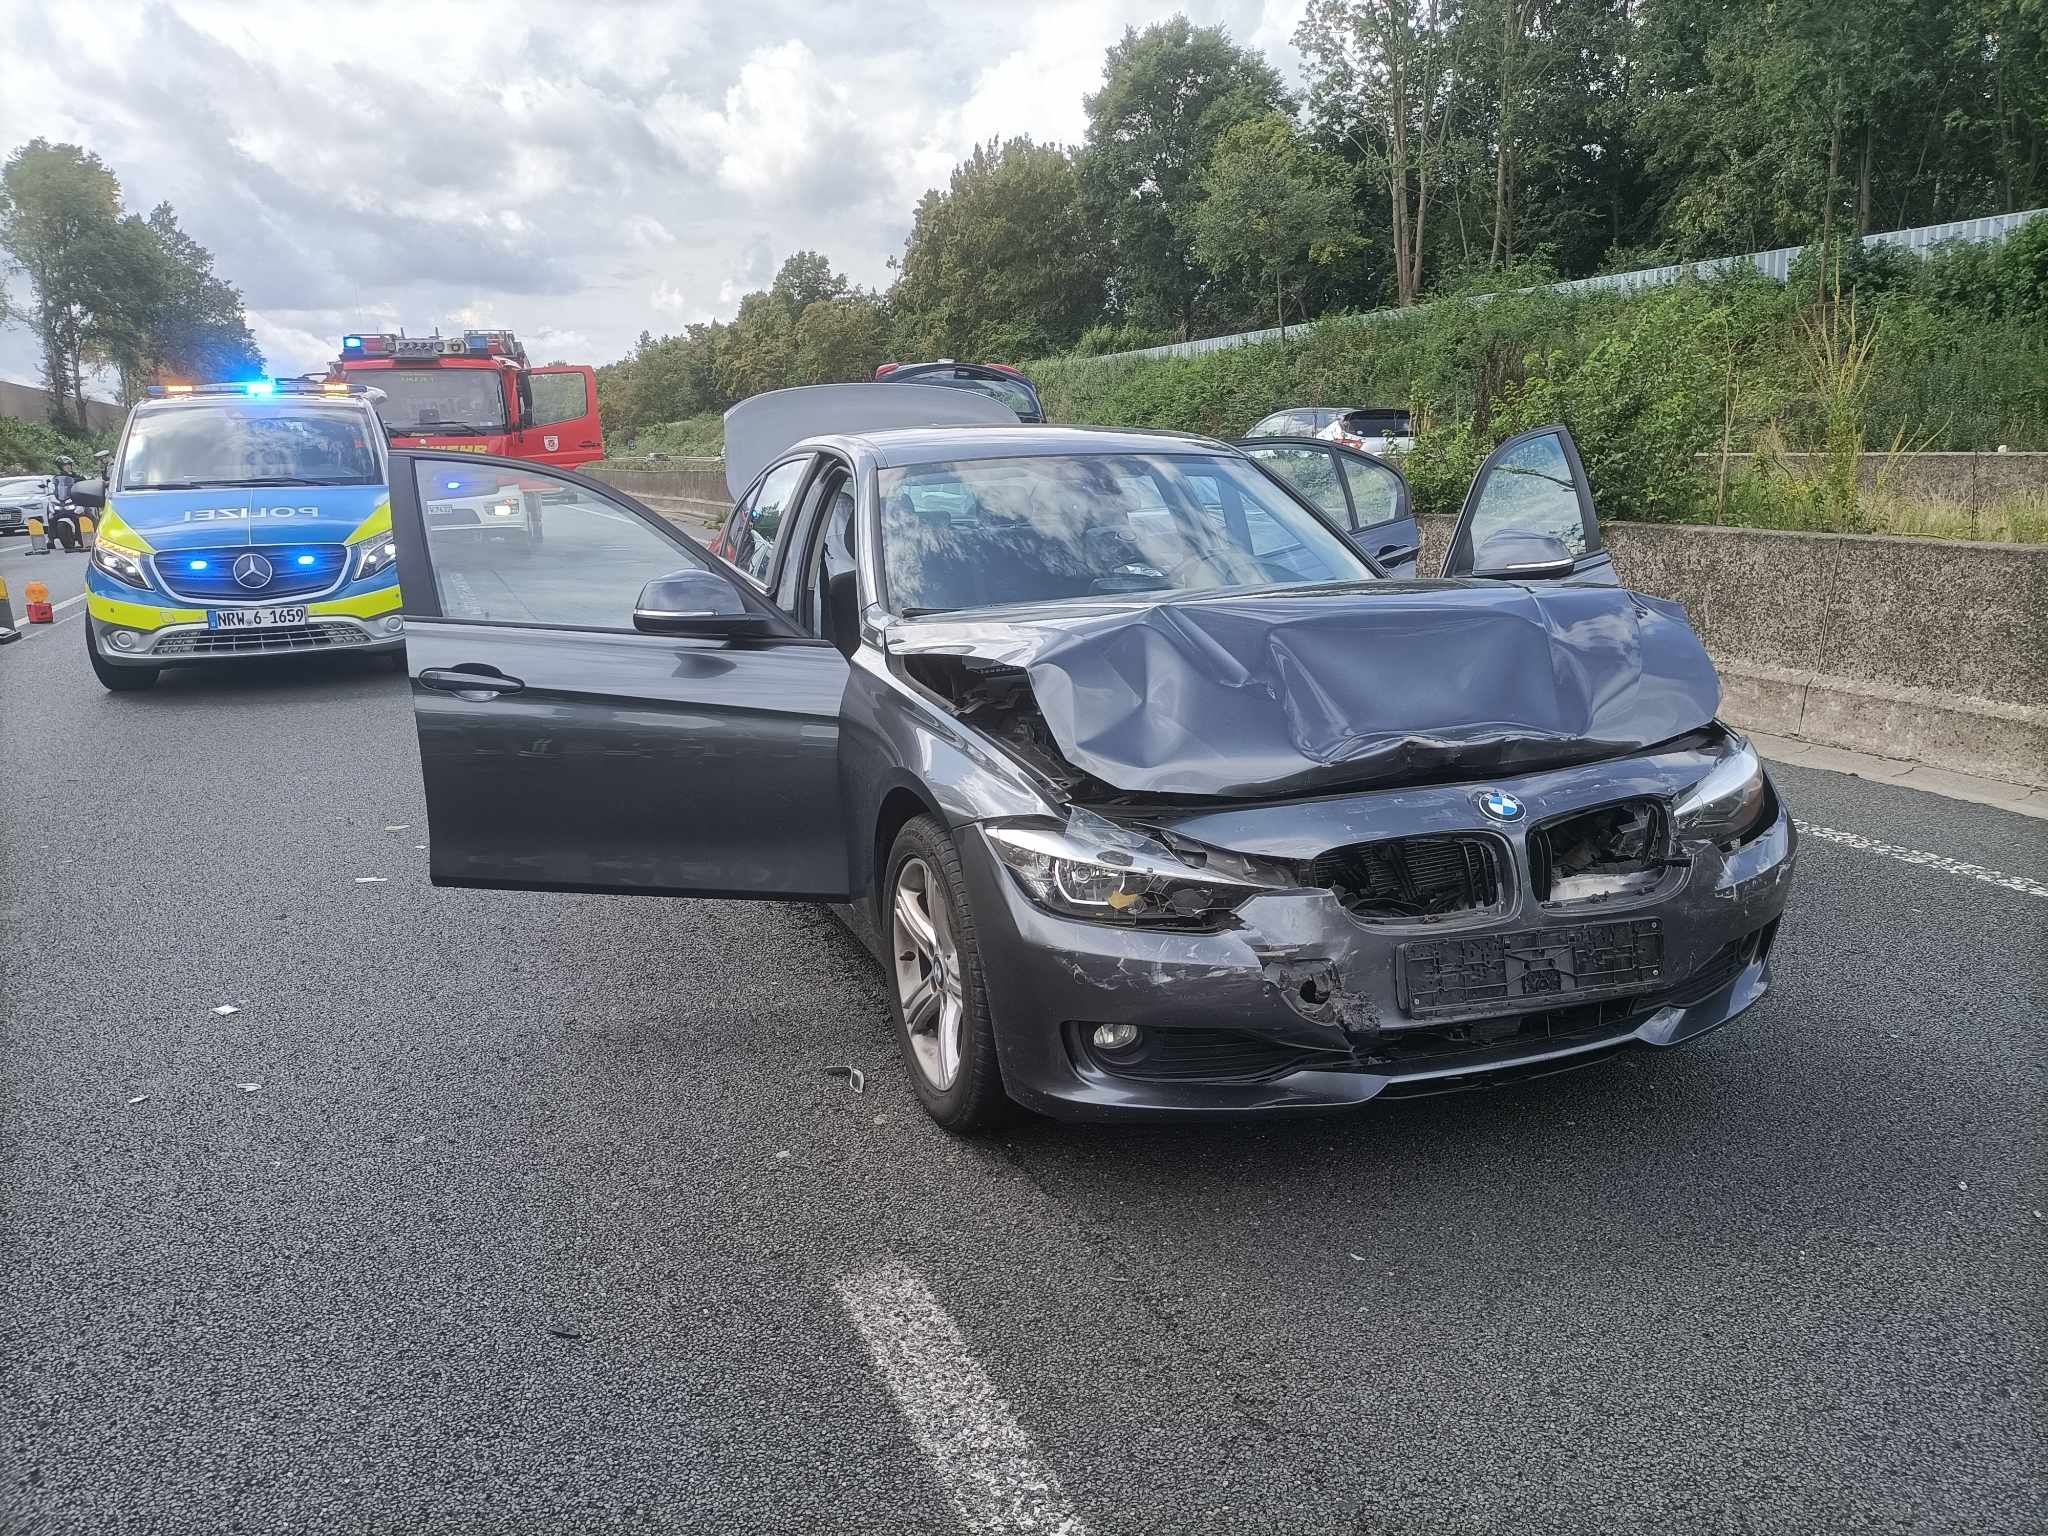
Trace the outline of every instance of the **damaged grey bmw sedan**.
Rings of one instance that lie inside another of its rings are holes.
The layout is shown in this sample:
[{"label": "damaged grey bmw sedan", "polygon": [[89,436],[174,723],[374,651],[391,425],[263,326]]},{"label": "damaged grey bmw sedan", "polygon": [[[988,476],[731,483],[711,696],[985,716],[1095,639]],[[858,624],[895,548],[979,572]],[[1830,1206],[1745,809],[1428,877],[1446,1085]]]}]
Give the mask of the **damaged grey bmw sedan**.
[{"label": "damaged grey bmw sedan", "polygon": [[[978,401],[930,426],[887,426],[893,406],[847,385],[747,401],[727,424],[737,503],[711,553],[609,486],[528,463],[464,455],[394,454],[393,510],[436,884],[833,902],[883,965],[910,1083],[937,1122],[962,1132],[989,1124],[1010,1102],[1069,1118],[1287,1113],[1481,1085],[1697,1039],[1762,998],[1794,859],[1793,827],[1753,749],[1717,720],[1719,682],[1679,608],[1619,586],[1569,434],[1551,427],[1504,444],[1473,485],[1440,580],[1393,580],[1273,468],[1219,442],[1166,434],[1004,425]],[[462,535],[493,495],[544,497],[550,536],[541,550]]]}]

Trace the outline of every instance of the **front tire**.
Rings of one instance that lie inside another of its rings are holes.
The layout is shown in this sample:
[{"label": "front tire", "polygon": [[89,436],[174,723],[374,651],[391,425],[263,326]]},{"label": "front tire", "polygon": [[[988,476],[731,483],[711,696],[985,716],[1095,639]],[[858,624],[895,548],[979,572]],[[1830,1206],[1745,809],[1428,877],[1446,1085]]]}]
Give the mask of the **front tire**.
[{"label": "front tire", "polygon": [[126,667],[110,664],[103,657],[98,647],[92,626],[92,621],[89,615],[85,622],[87,651],[92,668],[99,682],[110,691],[138,691],[152,688],[158,681],[160,669],[152,667]]},{"label": "front tire", "polygon": [[956,849],[941,824],[927,815],[907,822],[892,848],[885,879],[884,936],[889,943],[892,1016],[912,1088],[931,1117],[946,1130],[963,1134],[985,1130],[999,1123],[1008,1111],[989,1008],[983,986],[977,936]]}]

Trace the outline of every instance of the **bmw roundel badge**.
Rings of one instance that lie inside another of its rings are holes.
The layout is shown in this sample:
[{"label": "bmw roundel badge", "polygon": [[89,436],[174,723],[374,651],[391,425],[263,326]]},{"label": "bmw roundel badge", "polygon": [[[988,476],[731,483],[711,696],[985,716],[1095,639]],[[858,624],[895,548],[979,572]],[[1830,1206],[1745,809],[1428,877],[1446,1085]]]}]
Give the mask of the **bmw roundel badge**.
[{"label": "bmw roundel badge", "polygon": [[1514,796],[1503,791],[1488,789],[1474,796],[1480,808],[1488,816],[1501,822],[1515,822],[1520,820],[1525,812],[1522,802]]}]

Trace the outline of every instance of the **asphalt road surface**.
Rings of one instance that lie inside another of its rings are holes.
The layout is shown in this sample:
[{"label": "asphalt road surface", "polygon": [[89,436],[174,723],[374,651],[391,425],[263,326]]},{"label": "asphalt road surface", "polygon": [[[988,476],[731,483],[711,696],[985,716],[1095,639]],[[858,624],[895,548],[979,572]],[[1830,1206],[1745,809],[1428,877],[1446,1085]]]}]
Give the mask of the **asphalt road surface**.
[{"label": "asphalt road surface", "polygon": [[[114,697],[91,680],[77,607],[0,655],[0,1002],[0,1530],[23,1532],[1591,1532],[2042,1531],[2045,1001],[2048,984],[2048,823],[1814,771],[1779,775],[1809,834],[1769,1001],[1699,1046],[1506,1089],[1280,1126],[1081,1129],[1028,1120],[986,1144],[955,1142],[923,1119],[897,1067],[880,979],[829,916],[805,907],[441,891],[427,885],[423,810],[405,684],[358,658],[167,678],[155,692]],[[36,563],[60,598],[79,588],[73,557]],[[19,604],[25,556],[0,561]]]}]

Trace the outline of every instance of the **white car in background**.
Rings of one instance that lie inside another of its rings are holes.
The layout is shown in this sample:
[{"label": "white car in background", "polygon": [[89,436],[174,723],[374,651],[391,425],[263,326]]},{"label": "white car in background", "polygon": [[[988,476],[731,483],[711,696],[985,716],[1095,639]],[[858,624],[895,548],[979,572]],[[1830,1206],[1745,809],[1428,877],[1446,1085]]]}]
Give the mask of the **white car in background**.
[{"label": "white car in background", "polygon": [[29,516],[48,517],[51,483],[48,477],[24,476],[0,479],[0,535],[26,533]]},{"label": "white car in background", "polygon": [[1405,408],[1385,407],[1365,407],[1346,410],[1314,434],[1320,439],[1335,442],[1358,451],[1377,456],[1406,453],[1414,447],[1410,414]]},{"label": "white car in background", "polygon": [[1376,455],[1405,453],[1414,447],[1410,414],[1405,408],[1302,406],[1279,410],[1259,420],[1245,436],[1251,439],[1288,436],[1311,437],[1338,443],[1360,452]]}]

